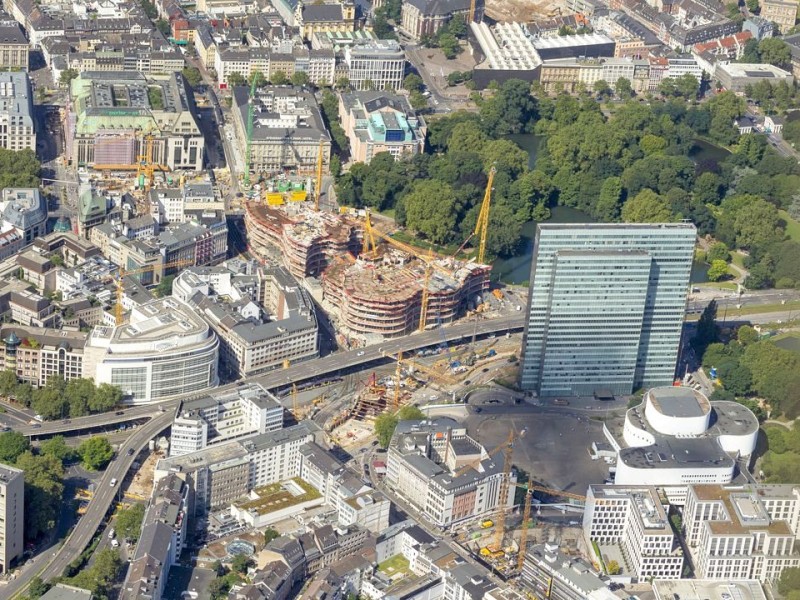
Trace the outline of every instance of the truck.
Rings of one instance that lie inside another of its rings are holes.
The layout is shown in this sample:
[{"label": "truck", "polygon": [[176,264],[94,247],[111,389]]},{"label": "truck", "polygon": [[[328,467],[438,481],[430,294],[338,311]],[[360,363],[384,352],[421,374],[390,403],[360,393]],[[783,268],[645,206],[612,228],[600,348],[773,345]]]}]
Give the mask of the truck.
[{"label": "truck", "polygon": [[494,524],[492,520],[488,519],[485,519],[481,524],[481,528],[486,529],[493,527]]},{"label": "truck", "polygon": [[496,299],[501,300],[502,300],[504,296],[501,290],[497,289],[493,289],[495,290],[492,290],[492,293]]}]

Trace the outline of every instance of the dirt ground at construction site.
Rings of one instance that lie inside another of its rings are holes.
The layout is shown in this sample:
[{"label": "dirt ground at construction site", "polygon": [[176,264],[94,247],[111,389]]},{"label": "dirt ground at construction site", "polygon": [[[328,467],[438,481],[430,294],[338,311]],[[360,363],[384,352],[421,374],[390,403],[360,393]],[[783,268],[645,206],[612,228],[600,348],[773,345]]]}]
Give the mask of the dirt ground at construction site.
[{"label": "dirt ground at construction site", "polygon": [[[165,456],[159,452],[146,450],[147,454],[143,461],[138,461],[141,465],[133,479],[126,490],[134,497],[150,498],[153,491],[154,473],[157,461]],[[141,454],[139,458],[143,458],[145,454]]]},{"label": "dirt ground at construction site", "polygon": [[486,15],[497,21],[509,21],[526,22],[539,19],[543,19],[554,16],[560,11],[565,14],[565,3],[557,1],[549,0],[538,1],[532,0],[488,0],[486,3]]}]

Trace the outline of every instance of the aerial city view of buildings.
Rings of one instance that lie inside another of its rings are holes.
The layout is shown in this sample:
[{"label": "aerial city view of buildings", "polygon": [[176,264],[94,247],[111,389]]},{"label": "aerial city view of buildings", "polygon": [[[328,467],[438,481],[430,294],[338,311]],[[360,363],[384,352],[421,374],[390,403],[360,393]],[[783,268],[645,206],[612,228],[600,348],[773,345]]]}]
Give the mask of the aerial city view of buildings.
[{"label": "aerial city view of buildings", "polygon": [[800,113],[798,0],[445,0],[75,0],[5,0],[0,8],[0,598],[13,600],[800,600]]}]

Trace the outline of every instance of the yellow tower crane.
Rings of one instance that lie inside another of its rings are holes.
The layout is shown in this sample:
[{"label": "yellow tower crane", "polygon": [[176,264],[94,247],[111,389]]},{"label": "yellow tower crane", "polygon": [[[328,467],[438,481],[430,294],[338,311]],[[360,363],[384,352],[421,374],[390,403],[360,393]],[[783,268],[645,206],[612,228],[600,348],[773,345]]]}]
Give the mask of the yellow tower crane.
[{"label": "yellow tower crane", "polygon": [[484,197],[476,224],[475,230],[473,235],[480,235],[479,244],[479,249],[477,259],[479,263],[484,263],[485,259],[486,245],[488,231],[492,188],[494,176],[497,170],[493,166],[490,171]]},{"label": "yellow tower crane", "polygon": [[324,140],[321,139],[319,143],[316,170],[316,180],[314,194],[314,211],[320,211],[320,203],[323,169],[324,147]]},{"label": "yellow tower crane", "polygon": [[399,409],[400,399],[401,370],[402,357],[403,353],[399,351],[396,359],[395,382],[393,396],[393,408],[395,412]]},{"label": "yellow tower crane", "polygon": [[[503,446],[503,476],[501,479],[498,500],[498,508],[495,520],[495,536],[493,544],[490,550],[495,551],[501,551],[503,547],[503,540],[505,529],[506,507],[508,503],[509,483],[510,474],[512,466],[513,452],[513,444],[517,436],[515,431],[512,428]],[[520,436],[524,435],[525,430],[521,431]]]},{"label": "yellow tower crane", "polygon": [[427,320],[429,300],[430,293],[429,288],[430,279],[432,272],[433,252],[431,248],[429,251],[425,272],[425,276],[423,281],[421,303],[420,308],[419,331],[424,331],[427,325]]}]

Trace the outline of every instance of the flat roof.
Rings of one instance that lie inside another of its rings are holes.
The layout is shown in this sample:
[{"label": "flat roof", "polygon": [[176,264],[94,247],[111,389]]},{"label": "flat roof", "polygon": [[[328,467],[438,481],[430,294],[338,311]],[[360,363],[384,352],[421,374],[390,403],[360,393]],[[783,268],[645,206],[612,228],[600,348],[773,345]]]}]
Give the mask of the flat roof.
[{"label": "flat roof", "polygon": [[704,416],[710,411],[710,403],[704,395],[690,387],[666,387],[654,388],[648,391],[649,398],[656,408],[663,414],[669,416],[686,418]]}]

